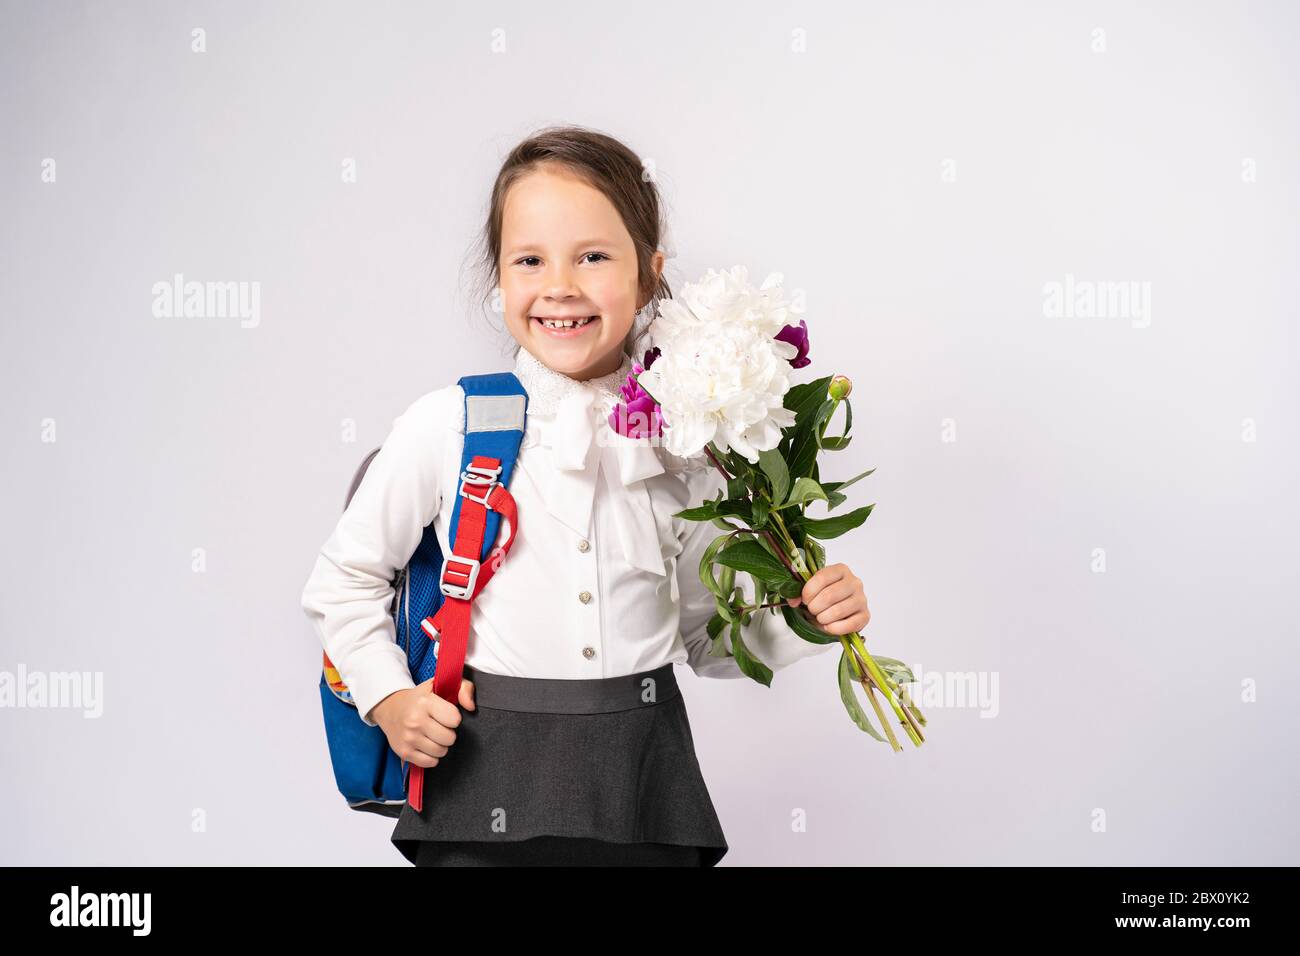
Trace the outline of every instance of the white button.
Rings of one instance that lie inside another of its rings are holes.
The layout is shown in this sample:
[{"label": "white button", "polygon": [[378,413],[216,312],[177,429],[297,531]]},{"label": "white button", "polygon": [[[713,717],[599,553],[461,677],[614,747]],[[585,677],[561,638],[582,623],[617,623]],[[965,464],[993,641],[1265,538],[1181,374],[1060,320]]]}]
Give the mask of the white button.
[{"label": "white button", "polygon": [[587,646],[583,648],[583,655],[588,659],[592,659],[595,655],[595,650],[592,646]]},{"label": "white button", "polygon": [[582,603],[586,604],[590,602],[592,597],[591,593],[587,591],[584,591],[579,594],[579,599]]},{"label": "white button", "polygon": [[585,539],[579,541],[577,547],[580,552],[587,552],[590,548],[589,542]]}]

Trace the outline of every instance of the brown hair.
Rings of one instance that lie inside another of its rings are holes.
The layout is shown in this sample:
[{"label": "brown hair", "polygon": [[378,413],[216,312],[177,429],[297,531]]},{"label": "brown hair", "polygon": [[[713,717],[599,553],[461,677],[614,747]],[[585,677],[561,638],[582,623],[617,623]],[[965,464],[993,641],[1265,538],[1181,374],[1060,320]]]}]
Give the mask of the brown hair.
[{"label": "brown hair", "polygon": [[[501,239],[504,204],[509,188],[525,175],[548,163],[561,166],[604,194],[615,207],[634,242],[637,257],[639,296],[654,308],[662,298],[671,298],[671,290],[664,276],[656,277],[651,258],[660,247],[665,226],[659,192],[638,156],[618,139],[580,126],[553,126],[536,131],[513,148],[503,161],[492,190],[487,222],[479,241],[480,300],[486,307],[499,284]],[[635,322],[624,342],[624,352],[635,357],[636,343],[645,330]]]}]

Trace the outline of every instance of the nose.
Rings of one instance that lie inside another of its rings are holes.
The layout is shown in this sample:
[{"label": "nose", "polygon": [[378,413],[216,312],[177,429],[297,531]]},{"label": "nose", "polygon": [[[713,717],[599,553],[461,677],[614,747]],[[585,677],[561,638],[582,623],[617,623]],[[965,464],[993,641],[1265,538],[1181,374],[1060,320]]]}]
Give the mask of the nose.
[{"label": "nose", "polygon": [[573,297],[579,294],[573,279],[573,270],[564,262],[552,262],[548,268],[544,286],[546,299],[558,301]]}]

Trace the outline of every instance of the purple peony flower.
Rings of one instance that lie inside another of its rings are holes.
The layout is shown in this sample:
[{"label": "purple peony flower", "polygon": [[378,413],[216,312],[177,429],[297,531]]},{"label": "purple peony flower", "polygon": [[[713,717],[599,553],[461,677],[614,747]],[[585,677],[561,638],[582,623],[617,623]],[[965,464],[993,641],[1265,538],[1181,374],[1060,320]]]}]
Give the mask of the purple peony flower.
[{"label": "purple peony flower", "polygon": [[787,325],[774,337],[778,340],[795,346],[799,351],[796,357],[790,360],[792,368],[802,368],[811,363],[808,357],[809,344],[806,321],[801,319],[798,326]]},{"label": "purple peony flower", "polygon": [[624,400],[611,411],[608,421],[612,431],[630,438],[652,437],[662,434],[663,419],[660,407],[638,383],[637,378],[661,353],[657,347],[645,353],[645,365],[634,362],[631,374],[620,388]]}]

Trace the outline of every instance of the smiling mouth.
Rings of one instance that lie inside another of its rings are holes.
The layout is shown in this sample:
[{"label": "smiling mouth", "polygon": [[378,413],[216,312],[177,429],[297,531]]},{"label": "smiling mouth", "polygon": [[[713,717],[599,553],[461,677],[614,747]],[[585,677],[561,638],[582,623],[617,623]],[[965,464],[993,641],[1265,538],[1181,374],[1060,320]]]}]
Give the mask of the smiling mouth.
[{"label": "smiling mouth", "polygon": [[547,330],[562,331],[576,331],[594,323],[599,320],[599,315],[580,318],[553,319],[530,316],[530,321],[534,321]]}]

